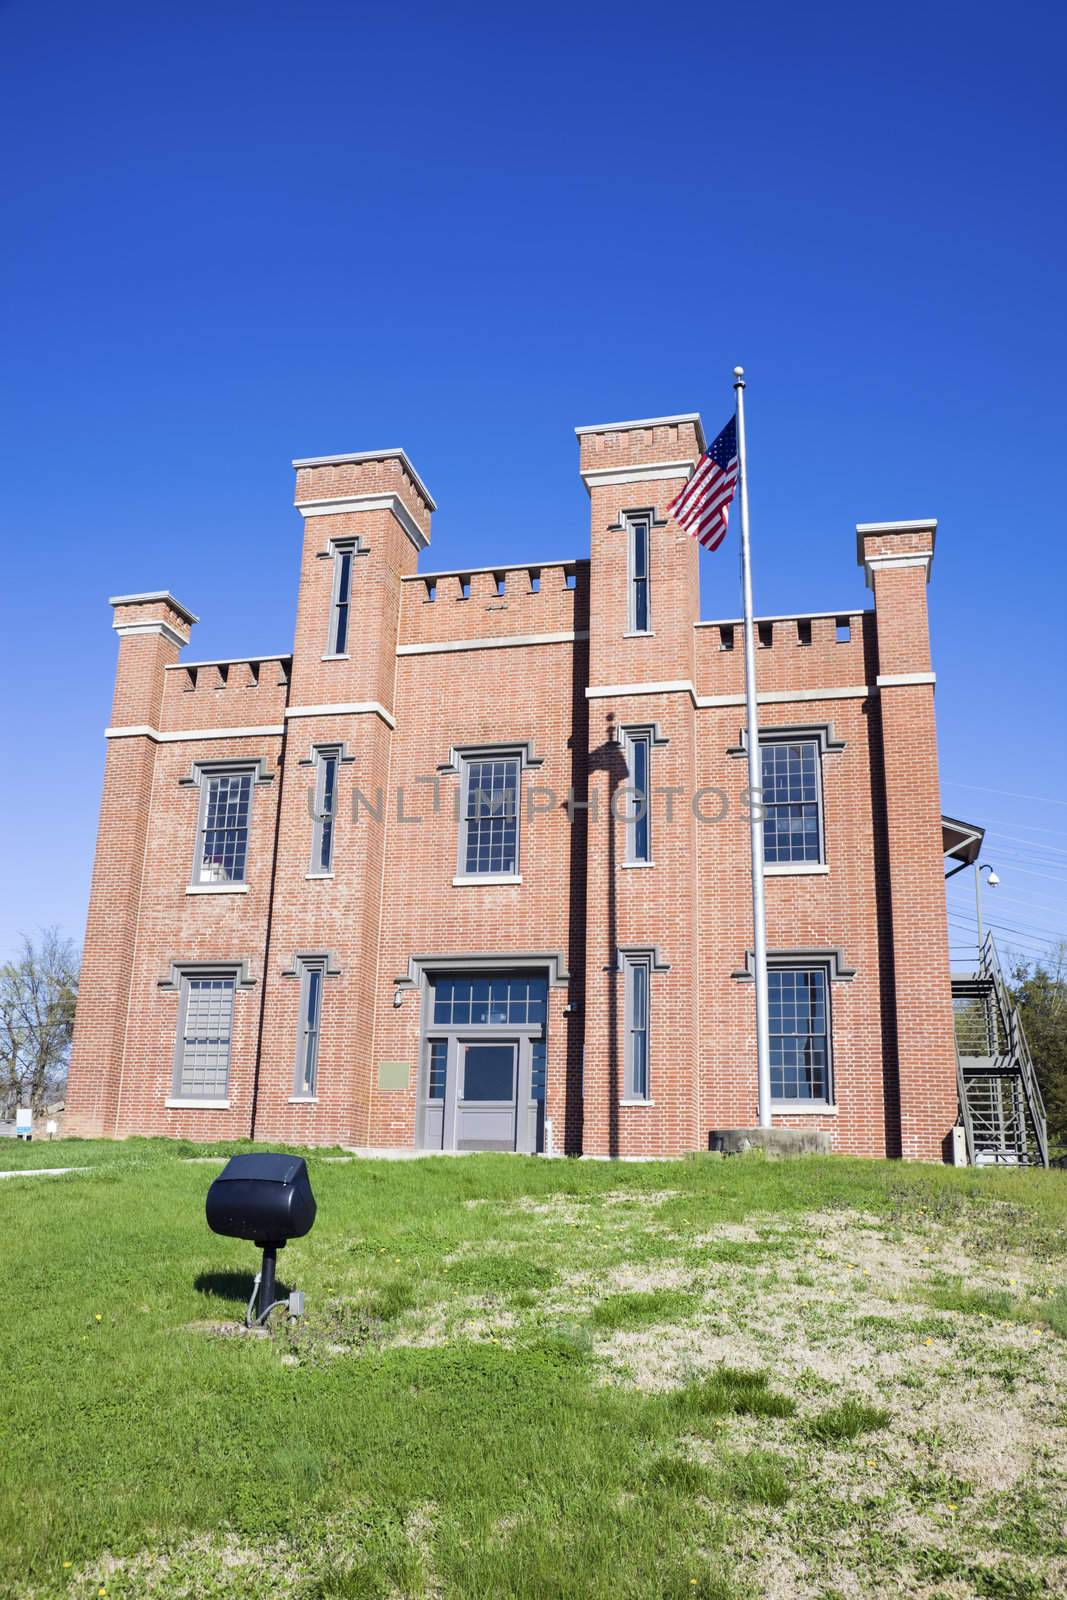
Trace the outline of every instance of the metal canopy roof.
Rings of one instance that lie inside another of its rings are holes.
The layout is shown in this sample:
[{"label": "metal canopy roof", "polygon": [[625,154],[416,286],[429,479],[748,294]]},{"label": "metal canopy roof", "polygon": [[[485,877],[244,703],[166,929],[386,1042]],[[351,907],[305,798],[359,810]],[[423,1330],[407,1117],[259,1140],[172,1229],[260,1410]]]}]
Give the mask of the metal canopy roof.
[{"label": "metal canopy roof", "polygon": [[942,820],[943,854],[959,865],[954,870],[959,870],[964,866],[973,864],[978,858],[984,838],[985,830],[979,825],[969,823],[943,815]]}]

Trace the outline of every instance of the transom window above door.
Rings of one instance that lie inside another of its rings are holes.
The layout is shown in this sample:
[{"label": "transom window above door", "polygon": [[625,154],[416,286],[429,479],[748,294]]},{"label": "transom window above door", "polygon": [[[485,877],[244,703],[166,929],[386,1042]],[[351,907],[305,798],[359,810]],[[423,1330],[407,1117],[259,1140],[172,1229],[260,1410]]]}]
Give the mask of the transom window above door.
[{"label": "transom window above door", "polygon": [[433,1023],[437,1026],[539,1026],[545,1022],[547,997],[547,979],[536,975],[516,975],[490,977],[466,976],[440,976],[432,978]]}]

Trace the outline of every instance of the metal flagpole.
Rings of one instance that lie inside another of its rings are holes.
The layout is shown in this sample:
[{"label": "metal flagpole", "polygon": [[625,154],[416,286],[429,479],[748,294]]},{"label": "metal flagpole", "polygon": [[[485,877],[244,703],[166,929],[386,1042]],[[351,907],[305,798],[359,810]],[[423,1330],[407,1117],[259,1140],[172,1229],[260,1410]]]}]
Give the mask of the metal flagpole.
[{"label": "metal flagpole", "polygon": [[745,687],[749,792],[751,815],[751,851],[759,1125],[768,1128],[772,1125],[771,1108],[767,958],[763,834],[762,771],[757,703],[756,658],[753,615],[743,394],[745,386],[743,367],[734,368],[739,476],[741,572],[743,598]]}]

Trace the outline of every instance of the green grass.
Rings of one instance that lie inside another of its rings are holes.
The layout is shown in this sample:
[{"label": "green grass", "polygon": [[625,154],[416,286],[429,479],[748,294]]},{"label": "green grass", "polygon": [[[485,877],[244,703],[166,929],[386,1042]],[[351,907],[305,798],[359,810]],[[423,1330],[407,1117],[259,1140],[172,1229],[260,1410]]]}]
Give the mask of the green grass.
[{"label": "green grass", "polygon": [[595,1306],[590,1319],[594,1327],[602,1331],[633,1328],[655,1323],[672,1321],[692,1310],[696,1303],[696,1297],[680,1290],[666,1290],[625,1293],[608,1295]]},{"label": "green grass", "polygon": [[[445,1596],[465,1600],[739,1600],[760,1594],[759,1561],[786,1540],[818,1593],[877,1594],[928,1559],[897,1532],[901,1506],[950,1530],[929,1583],[977,1566],[955,1539],[948,1503],[966,1492],[983,1510],[980,1584],[1039,1582],[1063,1551],[1054,1491],[1037,1459],[1014,1501],[963,1484],[939,1463],[937,1436],[917,1437],[913,1459],[872,1471],[865,1454],[896,1433],[899,1408],[945,1382],[934,1356],[1009,1392],[1021,1365],[995,1342],[1005,1312],[995,1285],[975,1283],[973,1305],[942,1282],[925,1319],[915,1322],[915,1290],[888,1280],[878,1291],[841,1255],[858,1231],[890,1248],[946,1239],[982,1262],[1009,1248],[1034,1263],[1019,1303],[1049,1331],[1067,1323],[1061,1280],[1067,1217],[1065,1175],[962,1171],[837,1160],[784,1163],[703,1160],[623,1166],[490,1156],[414,1163],[342,1162],[308,1154],[320,1214],[312,1234],[279,1255],[279,1281],[306,1291],[307,1317],[263,1340],[215,1333],[240,1321],[257,1261],[253,1247],[209,1234],[203,1216],[210,1148],[148,1141],[17,1145],[0,1148],[0,1170],[76,1165],[87,1173],[0,1182],[4,1245],[0,1348],[0,1593],[22,1600],[68,1595],[261,1600]],[[901,1368],[884,1410],[846,1397],[849,1361],[874,1346]],[[840,1364],[840,1383],[790,1374],[785,1348],[802,1339]],[[744,1223],[756,1229],[757,1243],[703,1236]],[[812,1213],[848,1223],[840,1248]]]},{"label": "green grass", "polygon": [[890,1415],[887,1410],[870,1406],[854,1398],[849,1397],[812,1417],[806,1427],[811,1437],[822,1443],[851,1441],[865,1433],[882,1429],[889,1423]]},{"label": "green grass", "polygon": [[760,1417],[791,1417],[796,1410],[795,1401],[788,1396],[771,1390],[765,1373],[721,1367],[708,1378],[677,1393],[673,1403],[681,1410],[694,1412],[697,1416],[719,1418],[733,1415]]}]

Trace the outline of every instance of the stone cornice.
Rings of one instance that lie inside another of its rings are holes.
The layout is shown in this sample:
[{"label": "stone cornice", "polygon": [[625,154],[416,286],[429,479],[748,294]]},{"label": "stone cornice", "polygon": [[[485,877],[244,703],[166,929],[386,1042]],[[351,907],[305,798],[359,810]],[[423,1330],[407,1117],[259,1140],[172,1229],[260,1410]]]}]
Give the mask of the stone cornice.
[{"label": "stone cornice", "polygon": [[416,549],[420,552],[428,546],[429,539],[397,493],[390,491],[385,492],[298,502],[296,508],[304,519],[386,510],[392,513]]}]

